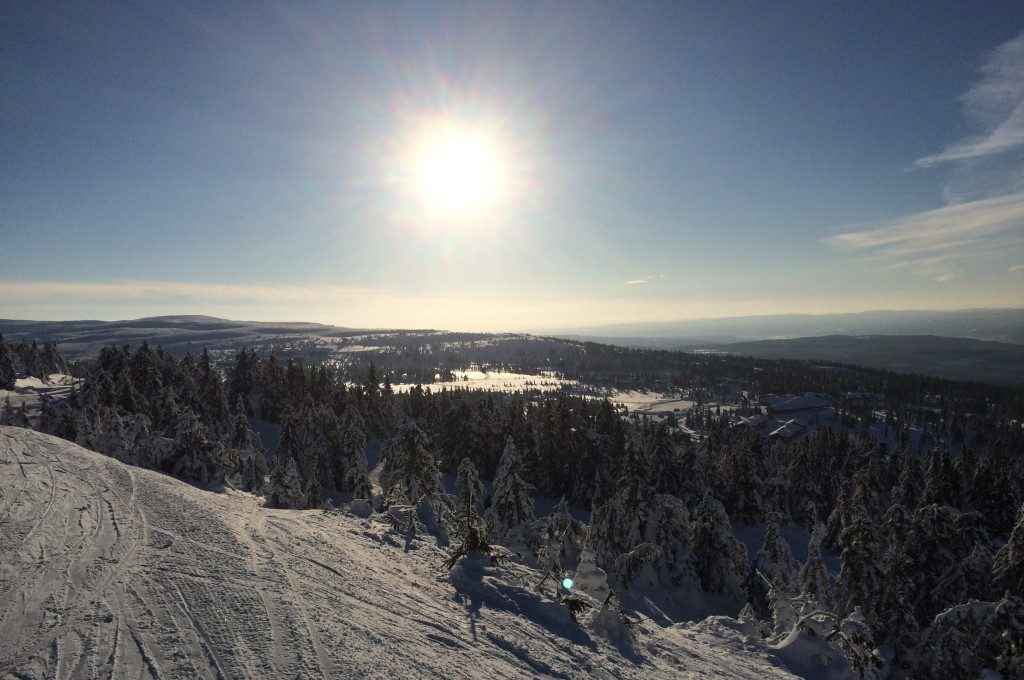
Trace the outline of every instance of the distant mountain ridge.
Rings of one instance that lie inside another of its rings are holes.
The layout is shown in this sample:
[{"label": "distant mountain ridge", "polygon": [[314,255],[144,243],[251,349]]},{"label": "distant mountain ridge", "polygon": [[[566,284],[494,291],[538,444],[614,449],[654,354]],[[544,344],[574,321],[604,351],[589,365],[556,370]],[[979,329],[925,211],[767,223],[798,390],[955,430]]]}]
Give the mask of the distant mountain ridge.
[{"label": "distant mountain ridge", "polygon": [[203,345],[211,349],[239,347],[246,344],[254,344],[271,339],[285,341],[300,341],[316,336],[338,337],[357,332],[351,329],[310,322],[262,322],[236,321],[200,315],[176,315],[117,321],[39,321],[0,319],[0,330],[10,341],[27,340],[57,340],[65,356],[77,358],[96,354],[103,346],[127,344],[137,345],[145,341],[162,346],[171,353],[198,352]]},{"label": "distant mountain ridge", "polygon": [[[1024,329],[1020,330],[1021,344],[935,334],[850,334],[836,333],[798,337],[736,341],[734,337],[715,336],[670,338],[644,337],[573,337],[626,347],[719,352],[769,359],[790,359],[855,364],[871,368],[1008,385],[1024,385]],[[244,347],[289,347],[303,350],[300,354],[314,356],[317,345],[324,359],[340,346],[365,344],[367,336],[379,337],[394,333],[432,334],[438,331],[418,329],[355,329],[309,322],[259,322],[237,321],[197,315],[180,315],[117,321],[33,321],[0,319],[0,330],[9,341],[56,340],[65,356],[74,360],[96,355],[103,346],[127,344],[138,347],[144,340],[173,354],[198,353],[204,348],[232,352]],[[1016,336],[1017,316],[1024,316],[1024,310],[988,310],[976,316],[976,333]],[[808,319],[801,317],[747,317],[743,319],[705,320],[740,324],[759,320],[762,329],[781,330],[784,319]],[[817,317],[818,328],[828,326]],[[832,320],[849,315],[828,315]],[[427,342],[409,337],[406,342]]]},{"label": "distant mountain ridge", "polygon": [[881,335],[865,336],[833,335],[829,336],[705,345],[687,348],[724,352],[767,359],[791,359],[845,363],[905,373],[916,373],[940,377],[1024,386],[1024,345],[935,336],[907,335]]},{"label": "distant mountain ridge", "polygon": [[543,334],[646,347],[673,348],[700,343],[718,343],[789,339],[805,337],[879,335],[924,335],[973,339],[1024,345],[1024,307],[1019,308],[973,309],[945,311],[923,310],[880,310],[855,313],[811,315],[806,314],[752,316],[604,325],[584,328],[546,329]]}]

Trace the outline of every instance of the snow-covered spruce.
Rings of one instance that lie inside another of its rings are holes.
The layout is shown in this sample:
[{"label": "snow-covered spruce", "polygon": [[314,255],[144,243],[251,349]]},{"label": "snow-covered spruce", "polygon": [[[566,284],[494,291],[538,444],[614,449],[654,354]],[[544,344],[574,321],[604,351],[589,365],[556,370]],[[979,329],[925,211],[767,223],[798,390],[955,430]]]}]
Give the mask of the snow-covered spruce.
[{"label": "snow-covered spruce", "polygon": [[486,515],[486,531],[491,542],[503,545],[521,556],[532,555],[537,545],[537,538],[534,533],[533,526],[535,522],[533,498],[531,494],[532,489],[524,478],[523,459],[514,442],[509,438],[506,443],[494,481],[491,502]]}]

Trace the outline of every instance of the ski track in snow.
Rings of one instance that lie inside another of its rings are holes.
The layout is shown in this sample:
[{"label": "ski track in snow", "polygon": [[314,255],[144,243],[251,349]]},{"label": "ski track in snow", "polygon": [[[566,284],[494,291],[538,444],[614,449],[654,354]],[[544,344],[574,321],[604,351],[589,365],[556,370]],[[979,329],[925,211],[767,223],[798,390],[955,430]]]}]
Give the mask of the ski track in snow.
[{"label": "ski track in snow", "polygon": [[707,626],[678,624],[665,628],[643,619],[633,652],[625,654],[585,628],[562,630],[517,608],[537,596],[526,591],[506,607],[475,603],[455,589],[440,567],[445,555],[430,539],[407,544],[379,521],[313,511],[269,510],[250,494],[208,492],[151,471],[133,468],[56,438],[21,429],[0,427],[0,678],[288,678],[377,677],[383,678],[676,677],[784,678],[793,676],[772,663],[770,653],[760,642],[723,628],[712,636]]}]

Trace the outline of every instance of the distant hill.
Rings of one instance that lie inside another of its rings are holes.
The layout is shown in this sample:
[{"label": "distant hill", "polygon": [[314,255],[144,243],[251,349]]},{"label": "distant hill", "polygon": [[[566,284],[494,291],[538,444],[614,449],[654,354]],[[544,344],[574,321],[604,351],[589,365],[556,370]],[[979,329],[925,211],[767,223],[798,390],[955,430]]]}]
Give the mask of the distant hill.
[{"label": "distant hill", "polygon": [[832,335],[821,337],[806,337],[792,339],[698,345],[689,348],[730,353],[760,358],[793,359],[846,363],[899,372],[909,372],[954,379],[964,379],[1003,384],[1024,385],[1024,345],[983,341],[966,338],[952,338],[929,335]]},{"label": "distant hill", "polygon": [[[544,339],[535,336],[458,333],[419,329],[355,329],[308,322],[248,322],[193,315],[156,317],[119,321],[29,321],[0,319],[0,330],[9,341],[32,340],[44,341],[57,340],[64,355],[73,360],[96,356],[103,346],[140,345],[144,340],[174,355],[197,354],[205,347],[224,356],[246,346],[319,361],[370,350],[385,351],[393,347],[424,348],[439,343],[468,341],[485,342],[473,355],[475,361],[502,361],[521,354],[526,345],[565,344],[566,340]],[[652,348],[687,351],[709,351],[771,359],[800,359],[855,364],[872,368],[1010,385],[1024,385],[1024,345],[935,335],[830,334],[795,338],[734,342],[716,337],[696,339],[668,338],[593,337],[581,338],[625,347]],[[502,340],[504,349],[486,349],[487,341]],[[368,358],[382,362],[380,353]],[[1008,331],[1013,325],[1012,320],[1004,325]]]},{"label": "distant hill", "polygon": [[1024,345],[1024,308],[941,310],[886,310],[847,314],[752,316],[609,325],[581,328],[546,329],[545,334],[578,338],[624,345],[673,349],[698,343],[720,343],[842,335],[853,336],[876,335],[925,335],[973,339]]},{"label": "distant hill", "polygon": [[137,346],[145,340],[172,353],[197,352],[204,345],[211,349],[236,348],[247,344],[254,345],[273,339],[281,342],[307,340],[318,336],[338,337],[354,333],[352,329],[307,322],[263,322],[235,321],[198,315],[152,317],[119,321],[35,321],[0,319],[0,330],[8,340],[57,340],[66,356],[73,358],[95,355],[103,346],[129,344]]}]

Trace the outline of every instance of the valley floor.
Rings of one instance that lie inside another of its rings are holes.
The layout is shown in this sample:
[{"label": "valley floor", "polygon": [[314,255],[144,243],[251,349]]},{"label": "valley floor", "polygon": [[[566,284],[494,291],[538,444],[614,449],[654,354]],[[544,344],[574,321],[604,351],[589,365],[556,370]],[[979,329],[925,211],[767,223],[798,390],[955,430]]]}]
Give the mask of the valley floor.
[{"label": "valley floor", "polygon": [[363,519],[343,512],[269,510],[250,494],[209,492],[156,473],[131,467],[56,438],[23,429],[0,427],[0,677],[35,678],[100,677],[206,678],[437,677],[718,677],[766,679],[792,677],[761,641],[738,632],[727,619],[663,626],[641,616],[632,641],[609,642],[591,627],[570,622],[564,606],[533,590],[535,571],[512,565],[497,579],[490,570],[477,585],[450,577],[441,567],[446,554],[430,539],[407,542],[378,518]]}]

